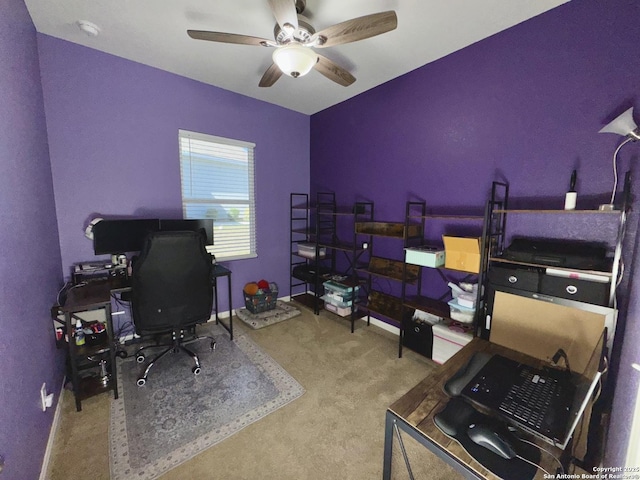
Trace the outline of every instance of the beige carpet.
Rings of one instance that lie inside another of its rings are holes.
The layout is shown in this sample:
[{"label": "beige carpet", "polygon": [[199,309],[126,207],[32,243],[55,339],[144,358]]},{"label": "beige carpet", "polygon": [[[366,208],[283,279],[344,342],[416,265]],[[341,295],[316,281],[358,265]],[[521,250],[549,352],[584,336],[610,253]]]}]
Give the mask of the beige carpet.
[{"label": "beige carpet", "polygon": [[[323,479],[380,479],[382,474],[385,409],[428,374],[435,364],[412,352],[406,352],[403,359],[397,359],[397,337],[358,321],[355,334],[349,333],[349,323],[327,312],[317,316],[302,307],[302,315],[264,329],[250,330],[239,322],[233,326],[243,330],[306,389],[306,393],[299,399],[264,418],[164,475],[162,479],[286,480]],[[90,479],[109,479],[108,445],[109,395],[102,395],[83,402],[83,411],[76,414],[72,395],[66,394],[63,403],[63,410],[47,477],[51,480]],[[443,479],[459,478],[451,469],[418,445],[411,454],[416,478]],[[394,461],[394,479],[408,478],[401,464]]]}]

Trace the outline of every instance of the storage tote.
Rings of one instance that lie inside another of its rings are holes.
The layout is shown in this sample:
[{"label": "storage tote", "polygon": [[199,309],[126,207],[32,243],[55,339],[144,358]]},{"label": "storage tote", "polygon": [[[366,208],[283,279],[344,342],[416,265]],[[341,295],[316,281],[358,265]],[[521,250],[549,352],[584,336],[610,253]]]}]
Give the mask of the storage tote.
[{"label": "storage tote", "polygon": [[276,306],[278,295],[278,285],[274,282],[269,283],[269,289],[259,289],[255,295],[250,295],[244,292],[245,306],[250,312],[255,314],[274,309]]}]

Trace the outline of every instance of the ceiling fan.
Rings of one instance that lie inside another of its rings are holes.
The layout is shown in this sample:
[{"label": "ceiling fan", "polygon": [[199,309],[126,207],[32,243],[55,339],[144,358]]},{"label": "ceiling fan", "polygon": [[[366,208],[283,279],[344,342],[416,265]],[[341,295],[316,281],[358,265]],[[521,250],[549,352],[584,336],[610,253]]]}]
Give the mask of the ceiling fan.
[{"label": "ceiling fan", "polygon": [[317,32],[306,17],[302,15],[306,6],[306,0],[267,0],[277,22],[274,29],[274,40],[238,34],[195,30],[187,30],[188,35],[194,39],[225,43],[271,47],[275,48],[273,55],[273,64],[266,70],[259,83],[259,87],[270,87],[284,74],[297,78],[306,74],[312,69],[316,69],[321,74],[342,86],[350,86],[356,79],[351,73],[327,58],[315,52],[314,48],[324,48],[353,42],[382,34],[397,28],[397,17],[395,11],[389,11],[367,15],[337,24]]}]

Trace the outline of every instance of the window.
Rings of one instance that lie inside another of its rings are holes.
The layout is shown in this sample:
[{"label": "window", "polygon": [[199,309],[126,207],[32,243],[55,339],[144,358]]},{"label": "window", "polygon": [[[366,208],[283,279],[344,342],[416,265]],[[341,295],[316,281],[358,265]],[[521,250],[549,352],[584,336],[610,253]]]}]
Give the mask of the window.
[{"label": "window", "polygon": [[185,219],[213,218],[214,222],[214,246],[209,248],[217,259],[228,260],[256,257],[254,167],[254,152],[255,144],[198,133],[179,130],[181,179],[183,214]]}]

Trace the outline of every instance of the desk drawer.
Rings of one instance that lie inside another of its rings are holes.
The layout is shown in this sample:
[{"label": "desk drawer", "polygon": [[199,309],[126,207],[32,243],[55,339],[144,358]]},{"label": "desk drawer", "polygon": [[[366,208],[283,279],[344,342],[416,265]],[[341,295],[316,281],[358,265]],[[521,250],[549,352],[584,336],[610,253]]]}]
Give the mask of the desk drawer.
[{"label": "desk drawer", "polygon": [[542,275],[540,293],[547,295],[593,304],[605,306],[609,306],[609,296],[610,284],[548,275]]},{"label": "desk drawer", "polygon": [[491,266],[488,275],[489,280],[493,285],[505,286],[531,292],[539,292],[542,274],[540,269],[532,268],[518,268],[502,266]]}]

